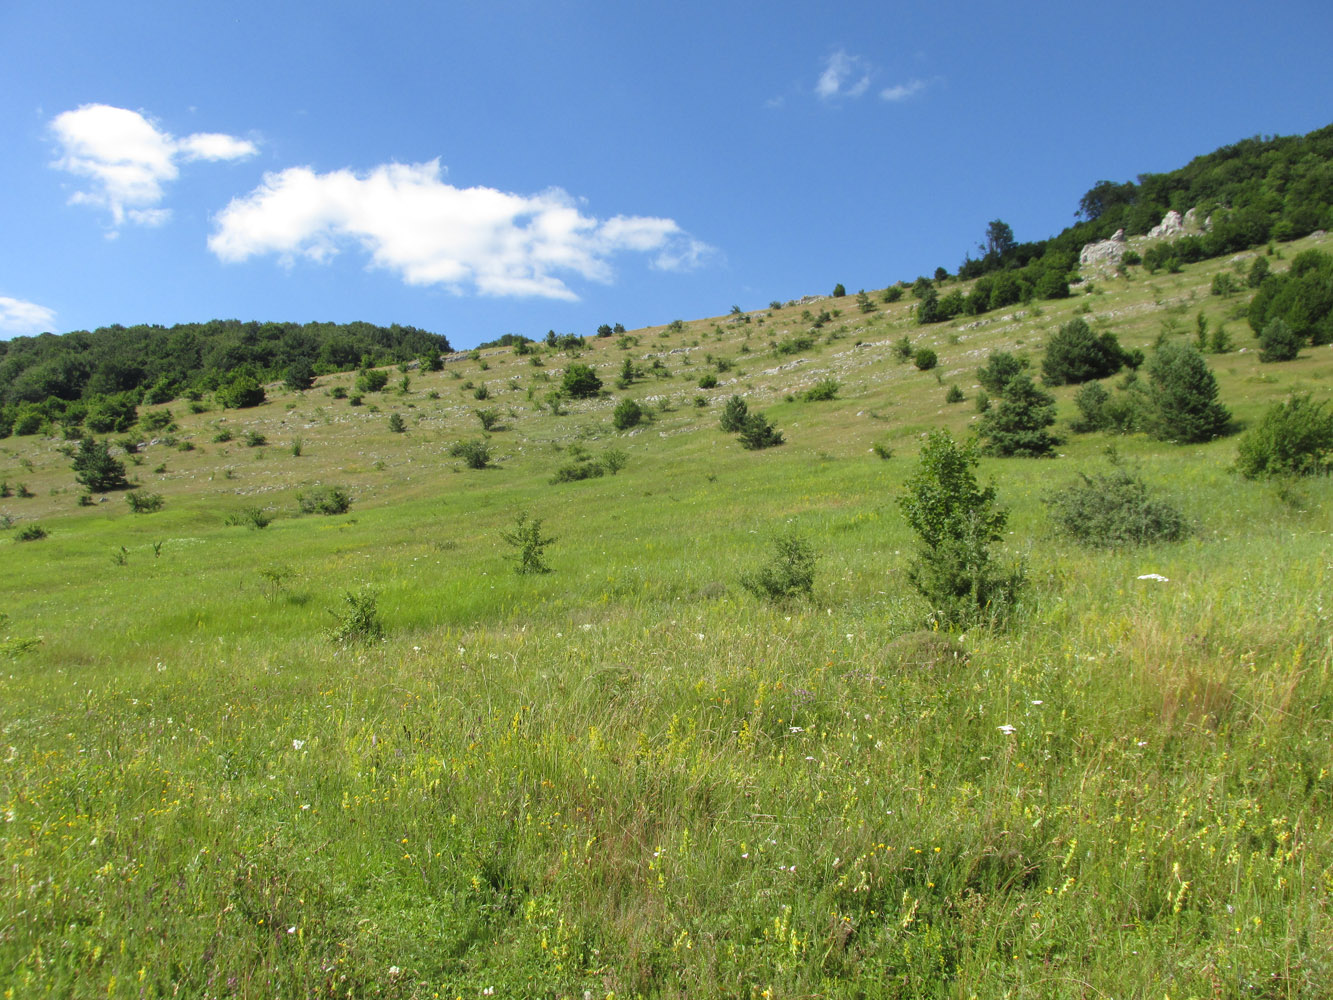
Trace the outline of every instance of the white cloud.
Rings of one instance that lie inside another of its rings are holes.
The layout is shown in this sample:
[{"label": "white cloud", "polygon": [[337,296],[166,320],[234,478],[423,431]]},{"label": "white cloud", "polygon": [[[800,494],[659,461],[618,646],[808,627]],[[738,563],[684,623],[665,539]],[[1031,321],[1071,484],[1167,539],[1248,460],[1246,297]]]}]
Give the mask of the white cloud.
[{"label": "white cloud", "polygon": [[442,181],[439,160],[418,164],[384,164],[360,176],[349,169],[320,174],[305,166],[265,175],[263,183],[246,197],[234,199],[217,215],[208,246],[223,261],[236,262],[272,252],[288,265],[300,256],[320,263],[334,257],[346,243],[359,244],[370,256],[373,265],[396,272],[410,285],[443,285],[458,293],[471,289],[492,296],[535,296],[569,300],[578,298],[562,278],[571,275],[606,283],[614,277],[608,258],[618,252],[658,253],[653,265],[671,271],[699,265],[712,249],[688,236],[672,219],[618,216],[602,221],[582,214],[571,196],[556,187],[528,197],[483,187],[458,188]]},{"label": "white cloud", "polygon": [[243,159],[258,152],[255,143],[219,133],[198,133],[178,140],[138,112],[101,104],[89,104],[58,115],[50,125],[62,153],[53,165],[91,182],[87,189],[74,193],[69,202],[107,208],[116,227],[128,220],[141,225],[161,225],[169,216],[169,210],[156,207],[164,199],[163,185],[178,178],[178,161]]},{"label": "white cloud", "polygon": [[918,79],[913,79],[905,83],[900,84],[881,90],[879,95],[884,101],[897,102],[907,100],[923,91],[927,85],[925,81]]},{"label": "white cloud", "polygon": [[13,336],[33,334],[52,331],[56,314],[48,308],[33,303],[0,295],[0,332]]},{"label": "white cloud", "polygon": [[816,83],[815,92],[822,100],[830,100],[840,97],[859,98],[869,89],[873,67],[862,57],[838,50],[829,57],[824,70]]}]

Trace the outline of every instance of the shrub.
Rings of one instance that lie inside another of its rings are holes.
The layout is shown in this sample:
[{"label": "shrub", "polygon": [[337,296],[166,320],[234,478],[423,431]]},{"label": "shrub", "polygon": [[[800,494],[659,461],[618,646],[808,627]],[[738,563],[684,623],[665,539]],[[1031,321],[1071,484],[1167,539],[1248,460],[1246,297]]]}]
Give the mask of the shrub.
[{"label": "shrub", "polygon": [[1083,384],[1074,396],[1074,402],[1080,414],[1070,425],[1076,433],[1088,433],[1103,430],[1108,426],[1108,418],[1106,412],[1106,406],[1110,399],[1110,395],[1100,383],[1094,381]]},{"label": "shrub", "polygon": [[641,423],[644,415],[642,408],[635,400],[626,398],[619,401],[613,411],[612,418],[613,426],[618,430],[625,431]]},{"label": "shrub", "polygon": [[612,475],[616,474],[627,465],[628,455],[624,450],[617,448],[608,448],[601,455],[599,461],[606,472]]},{"label": "shrub", "polygon": [[350,493],[344,488],[339,486],[319,486],[297,494],[298,509],[303,513],[317,513],[325,515],[335,515],[347,512],[350,508],[352,500]]},{"label": "shrub", "polygon": [[832,293],[832,297],[839,298],[846,296],[846,289],[842,283],[837,283],[834,287]]},{"label": "shrub", "polygon": [[331,398],[338,399],[344,399],[348,397],[348,392],[345,386],[335,386],[330,391]]},{"label": "shrub", "polygon": [[284,380],[287,387],[295,391],[304,391],[309,389],[314,385],[315,379],[314,368],[308,359],[298,358],[287,367]]},{"label": "shrub", "polygon": [[76,480],[91,492],[102,493],[129,487],[123,463],[111,457],[108,443],[86,438],[80,441],[79,448],[73,460],[73,466]]},{"label": "shrub", "polygon": [[602,477],[607,471],[604,466],[588,457],[581,457],[558,468],[550,481],[553,484],[570,482]]},{"label": "shrub", "polygon": [[1260,350],[1259,355],[1260,362],[1267,363],[1293,360],[1297,357],[1302,346],[1302,340],[1282,318],[1274,318],[1267,323],[1259,337]]},{"label": "shrub", "polygon": [[780,355],[795,355],[811,349],[815,344],[815,338],[807,335],[796,335],[784,339],[775,345],[775,352]]},{"label": "shrub", "polygon": [[903,290],[901,286],[895,284],[888,287],[883,292],[881,297],[883,302],[887,304],[895,303],[901,300],[903,294]]},{"label": "shrub", "polygon": [[251,506],[226,516],[223,523],[228,526],[246,526],[256,529],[266,528],[273,520],[273,515],[257,506]]},{"label": "shrub", "polygon": [[1008,383],[1013,377],[1025,371],[1028,367],[1028,361],[1005,351],[990,351],[986,364],[977,370],[977,377],[980,384],[991,393],[1001,394]]},{"label": "shrub", "polygon": [[715,374],[709,372],[700,377],[697,383],[699,388],[704,389],[709,389],[714,388],[720,383]]},{"label": "shrub", "polygon": [[406,429],[406,424],[401,414],[395,411],[390,416],[388,420],[388,429],[394,433],[403,433]]},{"label": "shrub", "polygon": [[740,396],[733,395],[724,406],[719,421],[719,425],[724,432],[731,433],[738,433],[742,428],[749,414],[747,404]]},{"label": "shrub", "polygon": [[148,432],[152,432],[164,429],[172,423],[172,412],[165,409],[146,412],[141,418],[139,422],[142,429]]},{"label": "shrub", "polygon": [[1055,422],[1055,401],[1053,397],[1036,386],[1025,372],[1010,379],[999,401],[981,416],[979,434],[987,440],[982,450],[989,455],[1038,457],[1050,455],[1061,440],[1046,429]]},{"label": "shrub", "polygon": [[154,493],[142,493],[135,491],[126,494],[125,498],[132,512],[138,514],[160,511],[164,505],[164,498],[162,494]]},{"label": "shrub", "polygon": [[1266,411],[1259,423],[1245,434],[1239,442],[1236,469],[1247,479],[1320,474],[1333,470],[1333,411],[1329,410],[1327,402],[1314,403],[1308,394],[1303,396],[1293,396],[1284,403],[1275,404]]},{"label": "shrub", "polygon": [[760,450],[783,444],[784,439],[782,434],[773,427],[762,413],[751,413],[746,416],[739,430],[740,440],[742,447],[748,450]]},{"label": "shrub", "polygon": [[1155,498],[1142,478],[1126,469],[1116,467],[1110,473],[1090,477],[1080,473],[1080,479],[1044,498],[1051,517],[1060,532],[1081,544],[1091,547],[1109,548],[1180,540],[1187,532],[1187,523],[1182,513],[1167,501]]},{"label": "shrub", "polygon": [[32,524],[19,529],[15,535],[16,542],[26,542],[45,539],[48,535],[47,531],[38,524]]},{"label": "shrub", "polygon": [[1104,378],[1116,373],[1125,364],[1125,357],[1116,337],[1108,332],[1096,335],[1082,318],[1076,318],[1061,326],[1049,341],[1042,362],[1043,382],[1047,385],[1079,384],[1092,380]]},{"label": "shrub", "polygon": [[478,418],[483,430],[488,432],[495,429],[499,428],[500,414],[495,410],[487,408],[483,409],[474,410],[474,414]]},{"label": "shrub", "polygon": [[951,384],[946,393],[945,399],[946,403],[953,404],[963,402],[965,398],[963,390],[956,384]]},{"label": "shrub", "polygon": [[329,608],[329,613],[335,617],[335,623],[328,631],[329,639],[339,643],[361,643],[380,640],[384,637],[384,630],[378,607],[378,592],[372,588],[364,587],[355,593],[349,591],[345,593],[346,608],[340,613]]},{"label": "shrub", "polygon": [[255,430],[251,430],[246,432],[244,443],[247,447],[260,447],[267,444],[267,440],[265,435]]},{"label": "shrub", "polygon": [[90,402],[84,420],[85,426],[94,433],[121,433],[127,431],[137,420],[137,407],[127,394],[102,397]]},{"label": "shrub", "polygon": [[773,555],[770,562],[752,573],[743,574],[739,581],[745,589],[759,598],[777,601],[810,596],[812,591],[816,558],[810,542],[793,529],[773,538]]},{"label": "shrub", "polygon": [[384,389],[390,379],[387,372],[377,369],[365,369],[360,372],[355,381],[355,387],[363,393],[378,392]]},{"label": "shrub", "polygon": [[489,398],[490,394],[487,386],[485,384],[478,386],[473,390],[473,396],[476,400],[481,401]]},{"label": "shrub", "polygon": [[800,397],[804,402],[826,401],[835,399],[841,386],[837,380],[832,378],[825,378],[801,393]]},{"label": "shrub", "polygon": [[257,406],[265,401],[265,391],[256,378],[247,374],[238,374],[226,385],[218,387],[215,394],[218,402],[225,408],[247,408]]},{"label": "shrub", "polygon": [[1162,440],[1173,440],[1183,443],[1197,443],[1211,440],[1226,433],[1231,419],[1229,411],[1217,399],[1218,391],[1216,379],[1201,355],[1189,345],[1166,343],[1157,350],[1148,365],[1151,382],[1148,399],[1150,408],[1149,429],[1153,436]]},{"label": "shrub", "polygon": [[461,458],[467,467],[473,469],[485,469],[490,465],[491,453],[489,445],[486,441],[478,439],[469,440],[457,442],[449,448],[449,453],[451,457]]},{"label": "shrub", "polygon": [[938,362],[938,357],[935,351],[931,349],[923,347],[915,351],[912,359],[915,366],[918,370],[925,371],[935,368]]},{"label": "shrub", "polygon": [[920,454],[917,469],[908,480],[898,503],[919,541],[918,554],[907,572],[910,583],[931,603],[933,620],[939,625],[964,626],[988,620],[999,621],[1008,613],[1025,583],[1021,566],[997,566],[990,552],[990,545],[1001,538],[1008,514],[997,505],[994,485],[979,488],[973,472],[979,460],[972,446],[959,446],[946,430],[932,432]]},{"label": "shrub", "polygon": [[516,550],[512,557],[516,560],[515,572],[521,575],[551,572],[545,561],[544,552],[546,547],[557,539],[541,534],[541,519],[531,518],[527,512],[520,512],[516,517],[514,529],[510,531],[501,531],[501,538]]},{"label": "shrub", "polygon": [[603,385],[602,381],[588,364],[574,363],[566,368],[562,381],[561,389],[567,395],[574,398],[588,398],[596,396],[601,390]]}]

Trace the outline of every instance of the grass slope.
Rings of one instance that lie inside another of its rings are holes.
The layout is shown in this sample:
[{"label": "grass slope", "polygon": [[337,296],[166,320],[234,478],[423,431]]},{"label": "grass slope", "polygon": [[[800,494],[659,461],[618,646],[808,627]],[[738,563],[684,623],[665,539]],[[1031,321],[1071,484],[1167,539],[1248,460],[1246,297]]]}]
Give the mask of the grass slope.
[{"label": "grass slope", "polygon": [[[1333,347],[1263,367],[1241,316],[1245,299],[1206,294],[1220,260],[1168,275],[1097,279],[1094,295],[919,329],[903,303],[860,314],[849,297],[594,341],[580,354],[610,387],[625,358],[670,370],[557,415],[538,405],[571,358],[542,350],[540,367],[504,348],[461,357],[353,407],[329,395],[349,374],[251,410],[187,414],[129,470],[166,499],[162,512],[133,515],[119,494],[83,509],[59,440],[7,439],[0,476],[35,495],[0,502],[17,527],[40,522],[49,537],[5,546],[0,606],[10,615],[1,683],[0,988],[15,997],[860,996],[1326,996],[1333,986],[1331,754],[1330,481],[1278,488],[1232,475],[1235,438],[1184,448],[1136,437],[1070,436],[1059,459],[984,461],[1011,513],[1008,551],[1025,559],[1032,586],[1012,627],[954,637],[922,630],[926,607],[904,582],[912,541],[895,504],[923,432],[940,425],[964,434],[974,419],[975,369],[995,347],[1039,358],[1042,341],[1076,312],[1133,348],[1192,330],[1196,311],[1227,325],[1241,352],[1211,357],[1225,402],[1242,423],[1297,388],[1327,399]],[[1196,528],[1187,542],[1093,556],[1053,537],[1040,497],[1082,471],[1098,470],[1111,443],[1186,511]],[[764,605],[737,585],[789,524],[813,539],[819,558],[813,601]],[[348,591],[376,587],[387,636],[381,643],[338,646],[325,636]],[[783,447],[750,453],[716,428],[722,402],[739,392],[787,435]],[[552,574],[519,577],[500,535],[524,509],[545,522]],[[477,407],[499,411],[494,468],[470,471],[446,453],[453,442],[480,436]],[[619,475],[551,485],[572,447],[628,453]],[[321,483],[347,486],[355,502],[341,517],[296,516],[296,494]],[[905,334],[940,354],[940,377],[894,361],[891,345]],[[837,309],[811,349],[789,356],[769,346],[810,329],[802,310]],[[625,395],[652,411],[646,427],[614,432],[610,410]],[[223,522],[250,505],[277,516],[263,531]],[[800,392],[830,376],[842,383],[836,400],[799,403]],[[1067,422],[1073,388],[1055,390]]]}]

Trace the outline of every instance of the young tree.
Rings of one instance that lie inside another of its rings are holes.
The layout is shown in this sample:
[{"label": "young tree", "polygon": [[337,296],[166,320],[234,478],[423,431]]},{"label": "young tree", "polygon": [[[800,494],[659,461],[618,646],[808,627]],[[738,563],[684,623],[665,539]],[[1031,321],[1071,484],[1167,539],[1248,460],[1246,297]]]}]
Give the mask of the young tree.
[{"label": "young tree", "polygon": [[88,438],[83,438],[72,462],[76,480],[92,492],[102,493],[114,490],[128,488],[124,465],[110,455],[108,442]]},{"label": "young tree", "polygon": [[1026,373],[1019,373],[1009,380],[998,402],[983,414],[980,421],[979,434],[987,440],[982,451],[988,455],[1040,457],[1051,455],[1061,440],[1046,429],[1055,422],[1055,401],[1053,397],[1036,386]]},{"label": "young tree", "polygon": [[1042,364],[1043,382],[1049,386],[1082,383],[1107,377],[1120,370],[1125,362],[1125,354],[1114,335],[1108,332],[1097,336],[1080,316],[1063,325],[1048,342]]},{"label": "young tree", "polygon": [[314,384],[315,376],[313,366],[307,358],[298,358],[289,365],[286,372],[285,383],[288,387],[296,391],[306,391]]},{"label": "young tree", "polygon": [[977,370],[978,381],[986,390],[997,395],[1003,393],[1005,387],[1012,378],[1026,370],[1029,362],[1006,351],[990,351],[986,364]]},{"label": "young tree", "polygon": [[565,371],[562,382],[562,391],[569,396],[576,398],[587,398],[595,396],[600,392],[603,384],[601,380],[590,366],[582,363],[574,363],[569,365]]},{"label": "young tree", "polygon": [[979,249],[983,256],[984,261],[989,265],[998,264],[1003,257],[1017,247],[1012,228],[1001,220],[997,219],[991,221],[987,227],[985,241],[979,245]]},{"label": "young tree", "polygon": [[741,397],[733,395],[724,406],[719,422],[721,429],[728,433],[735,433],[740,431],[749,414],[747,405]]},{"label": "young tree", "polygon": [[1293,360],[1298,356],[1303,341],[1283,318],[1277,317],[1268,322],[1259,337],[1260,350],[1259,357],[1260,362],[1267,363]]},{"label": "young tree", "polygon": [[1149,401],[1150,408],[1149,429],[1153,436],[1161,440],[1172,440],[1182,443],[1197,443],[1211,440],[1225,433],[1231,421],[1230,412],[1218,400],[1218,387],[1215,377],[1202,356],[1192,346],[1168,342],[1158,349],[1148,363],[1150,380]]}]

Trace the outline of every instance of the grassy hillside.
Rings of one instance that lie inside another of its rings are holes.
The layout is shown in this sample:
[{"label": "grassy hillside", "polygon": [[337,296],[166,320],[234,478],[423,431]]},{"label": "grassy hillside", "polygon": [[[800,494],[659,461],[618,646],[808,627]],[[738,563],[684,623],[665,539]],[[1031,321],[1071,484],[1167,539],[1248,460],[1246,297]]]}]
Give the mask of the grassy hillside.
[{"label": "grassy hillside", "polygon": [[[354,375],[327,376],[302,395],[274,386],[256,409],[191,413],[183,403],[127,469],[164,508],[136,515],[118,492],[84,508],[60,439],[10,438],[0,448],[5,517],[0,772],[0,988],[17,997],[888,996],[993,997],[1326,996],[1333,985],[1333,807],[1330,480],[1275,486],[1234,475],[1235,436],[1196,447],[1068,431],[1059,458],[983,461],[1010,513],[1005,553],[1024,560],[1030,586],[1010,626],[951,635],[922,627],[929,609],[905,579],[914,542],[896,503],[929,429],[965,434],[977,418],[975,369],[1000,347],[1039,360],[1043,341],[1075,314],[1134,348],[1192,334],[1198,314],[1226,325],[1238,350],[1210,357],[1225,402],[1242,424],[1296,389],[1329,398],[1333,347],[1307,348],[1296,361],[1261,365],[1243,314],[1249,295],[1208,295],[1220,259],[1153,276],[1135,267],[1067,300],[919,328],[906,301],[860,313],[852,296],[593,339],[578,351],[492,349],[451,358],[441,373],[391,370],[388,388],[351,407]],[[1093,553],[1055,537],[1041,497],[1084,473],[1105,469],[1110,446],[1184,511],[1194,529],[1183,543]],[[789,526],[805,533],[819,555],[813,599],[770,605],[739,586]],[[782,447],[746,452],[716,425],[723,402],[739,393],[786,435]],[[501,536],[524,510],[543,521],[550,574],[520,576]],[[363,587],[377,592],[384,639],[339,645],[326,635]],[[610,393],[552,408],[544,400],[572,361],[592,365]],[[471,470],[448,449],[483,434],[476,409],[494,410],[493,467]],[[619,474],[552,484],[580,452],[624,451]],[[298,514],[298,496],[334,484],[353,497],[343,515]],[[939,369],[922,373],[893,353],[903,335],[938,352]],[[626,397],[651,412],[646,425],[616,432],[611,412]],[[840,382],[835,400],[801,402],[800,392],[829,377]],[[623,391],[612,387],[627,358],[646,373]],[[1277,270],[1318,237],[1283,246]],[[1067,425],[1074,388],[1054,389]],[[275,518],[263,530],[246,524],[252,507]],[[815,343],[791,354],[777,347],[804,334]],[[35,523],[48,537],[17,541]]]}]

